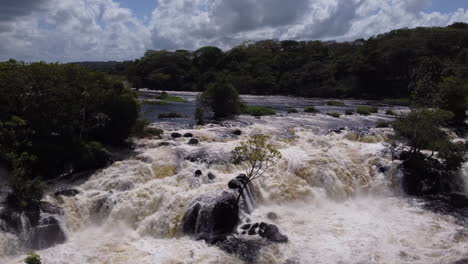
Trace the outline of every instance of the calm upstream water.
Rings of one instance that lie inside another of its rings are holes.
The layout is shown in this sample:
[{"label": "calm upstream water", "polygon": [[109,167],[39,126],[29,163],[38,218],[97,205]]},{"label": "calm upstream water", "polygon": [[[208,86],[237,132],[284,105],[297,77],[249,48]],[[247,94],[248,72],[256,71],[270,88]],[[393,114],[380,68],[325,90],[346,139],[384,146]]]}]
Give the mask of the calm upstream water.
[{"label": "calm upstream water", "polygon": [[[257,118],[246,116],[217,125],[195,126],[193,116],[196,93],[176,93],[188,102],[165,105],[143,105],[143,115],[154,122],[151,126],[163,128],[165,132],[162,139],[135,139],[137,155],[133,158],[117,162],[91,176],[87,181],[76,186],[80,193],[74,197],[56,197],[48,194],[46,200],[63,208],[65,213],[60,222],[67,235],[67,242],[38,252],[46,264],[114,264],[137,263],[141,264],[160,263],[166,264],[185,263],[224,264],[245,263],[240,259],[202,241],[197,241],[182,233],[181,220],[191,201],[202,195],[226,190],[228,181],[243,171],[229,163],[229,152],[241,142],[258,133],[270,135],[283,156],[265,178],[254,183],[259,203],[249,218],[254,222],[265,221],[277,225],[281,232],[288,236],[290,242],[281,244],[271,243],[263,247],[255,263],[348,264],[387,264],[391,263],[450,264],[468,257],[468,230],[460,220],[450,215],[439,214],[423,209],[423,202],[406,197],[401,191],[399,161],[393,160],[385,150],[385,140],[393,131],[389,128],[374,128],[377,122],[393,119],[385,114],[385,109],[406,110],[400,107],[381,106],[379,113],[368,116],[343,116],[337,119],[323,114],[329,112],[343,112],[348,108],[376,102],[345,100],[346,107],[328,107],[325,100],[270,96],[242,96],[243,101],[251,105],[271,106],[279,113],[275,116]],[[27,250],[21,247],[20,239],[10,234],[0,233],[0,263],[19,263]],[[171,139],[172,131],[183,133],[190,132],[201,141],[199,145],[189,145],[186,138]],[[162,120],[158,119],[158,113],[175,112],[186,114],[189,118]],[[316,106],[322,114],[313,115],[300,111],[306,106]],[[300,113],[287,115],[286,109],[296,107]],[[155,98],[153,94],[147,92],[142,94],[143,99]],[[278,217],[272,220],[267,218],[268,213],[275,213]],[[237,136],[232,133],[234,129],[240,129],[243,135]],[[194,177],[195,170],[201,170],[204,176]],[[329,129],[348,128],[336,134]],[[194,161],[189,160],[189,156],[205,157]],[[211,171],[217,178],[209,179],[206,175]],[[468,165],[464,165],[464,177],[468,176]]]}]

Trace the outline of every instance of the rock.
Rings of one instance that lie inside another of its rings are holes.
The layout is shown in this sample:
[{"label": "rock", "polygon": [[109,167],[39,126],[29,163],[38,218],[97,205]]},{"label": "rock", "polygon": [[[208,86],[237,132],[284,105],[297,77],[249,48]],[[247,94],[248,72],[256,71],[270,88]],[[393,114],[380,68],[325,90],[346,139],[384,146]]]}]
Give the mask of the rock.
[{"label": "rock", "polygon": [[194,174],[195,177],[199,177],[203,175],[202,171],[200,170],[196,170]]},{"label": "rock", "polygon": [[258,232],[260,236],[265,238],[273,242],[284,243],[288,242],[288,237],[280,233],[280,232],[277,226],[272,224],[267,224],[262,222],[259,226],[259,230]]},{"label": "rock", "polygon": [[58,191],[53,195],[58,196],[60,196],[73,197],[79,194],[80,192],[76,189],[65,189],[63,190]]},{"label": "rock", "polygon": [[191,133],[186,133],[182,136],[188,138],[193,137],[193,134]]},{"label": "rock", "polygon": [[165,146],[169,146],[173,145],[169,142],[161,142],[157,145],[158,147]]},{"label": "rock", "polygon": [[57,244],[65,243],[66,238],[65,234],[62,229],[58,220],[54,217],[50,216],[40,220],[39,225],[35,227],[31,230],[30,241],[29,239],[30,244],[29,247],[35,250],[39,250],[51,247]]},{"label": "rock", "polygon": [[228,184],[228,188],[231,189],[240,189],[242,187],[242,183],[240,183],[237,179],[233,179],[229,181]]},{"label": "rock", "polygon": [[228,253],[235,255],[247,263],[255,263],[259,253],[260,249],[266,245],[264,241],[258,240],[254,240],[246,239],[230,236],[225,240],[217,242],[216,244],[219,248]]},{"label": "rock", "polygon": [[249,228],[253,225],[249,224],[245,224],[241,226],[240,229],[245,230],[251,229]]},{"label": "rock", "polygon": [[179,133],[175,132],[173,133],[171,133],[171,137],[174,138],[179,138],[183,136]]},{"label": "rock", "polygon": [[267,218],[271,220],[276,220],[278,218],[277,214],[273,212],[269,212],[268,214],[267,212]]},{"label": "rock", "polygon": [[210,171],[207,175],[208,179],[213,180],[217,177],[211,172]]},{"label": "rock", "polygon": [[63,209],[50,203],[46,202],[41,202],[39,205],[40,212],[41,211],[45,213],[57,215],[64,215],[64,213]]},{"label": "rock", "polygon": [[199,144],[199,140],[195,138],[191,138],[188,142],[189,145],[198,145]]},{"label": "rock", "polygon": [[183,224],[183,232],[186,234],[191,235],[198,239],[203,239],[209,243],[216,243],[216,242],[224,239],[227,235],[232,233],[237,225],[239,220],[239,208],[234,194],[230,192],[224,191],[225,192],[214,194],[209,194],[203,195],[195,199],[189,207],[182,220]]},{"label": "rock", "polygon": [[237,129],[233,131],[233,134],[238,136],[242,134],[242,131],[239,129]]},{"label": "rock", "polygon": [[389,167],[387,166],[385,166],[381,164],[377,164],[376,166],[378,171],[381,173],[384,173],[389,170]]},{"label": "rock", "polygon": [[244,184],[248,183],[249,179],[248,178],[245,174],[240,174],[236,177],[236,181],[237,180],[243,184]]}]

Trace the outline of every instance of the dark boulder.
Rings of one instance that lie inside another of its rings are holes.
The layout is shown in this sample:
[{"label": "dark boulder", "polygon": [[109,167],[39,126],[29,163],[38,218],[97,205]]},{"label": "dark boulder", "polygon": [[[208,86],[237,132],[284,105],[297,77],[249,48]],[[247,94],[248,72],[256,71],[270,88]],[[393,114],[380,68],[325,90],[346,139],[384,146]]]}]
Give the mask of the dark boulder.
[{"label": "dark boulder", "polygon": [[160,142],[158,145],[158,147],[165,146],[169,146],[173,145],[169,142]]},{"label": "dark boulder", "polygon": [[48,248],[57,244],[65,243],[66,238],[65,234],[62,229],[60,225],[58,220],[53,216],[49,216],[40,220],[38,225],[31,230],[30,238],[29,243],[30,243],[29,247],[35,250],[39,250],[43,249]]},{"label": "dark boulder", "polygon": [[182,221],[183,223],[183,232],[186,234],[191,235],[198,239],[203,239],[209,243],[213,243],[225,239],[227,235],[232,233],[237,225],[239,220],[239,208],[234,194],[230,192],[225,191],[221,193],[202,195],[194,200],[185,214]]},{"label": "dark boulder", "polygon": [[193,137],[193,134],[188,132],[189,133],[186,133],[182,136],[188,138]]},{"label": "dark boulder", "polygon": [[199,140],[195,138],[191,138],[188,142],[189,145],[198,145],[199,144]]},{"label": "dark boulder", "polygon": [[42,202],[39,204],[39,208],[41,212],[50,214],[59,215],[64,215],[64,213],[63,209],[50,203],[46,202]]},{"label": "dark boulder", "polygon": [[194,174],[195,177],[199,177],[203,175],[202,171],[200,170],[196,170]]},{"label": "dark boulder", "polygon": [[179,138],[183,136],[179,133],[175,132],[174,132],[172,134],[171,132],[171,137],[174,138]]},{"label": "dark boulder", "polygon": [[277,214],[273,212],[269,212],[268,214],[267,212],[267,218],[271,220],[275,220],[279,217],[278,216]]},{"label": "dark boulder", "polygon": [[211,172],[210,171],[207,175],[208,179],[213,180],[217,177]]},{"label": "dark boulder", "polygon": [[216,245],[224,251],[228,253],[236,256],[247,263],[255,263],[255,262],[262,247],[263,247],[267,244],[261,240],[254,240],[241,238],[237,237],[229,236],[224,240],[217,242]]},{"label": "dark boulder", "polygon": [[73,197],[79,194],[80,192],[76,189],[65,189],[63,190],[58,191],[53,195],[58,196],[60,196]]},{"label": "dark boulder", "polygon": [[242,185],[238,180],[234,179],[233,179],[229,181],[228,184],[228,188],[231,189],[239,189],[243,186]]},{"label": "dark boulder", "polygon": [[258,233],[260,236],[265,238],[273,242],[284,243],[288,242],[288,237],[285,235],[281,234],[277,226],[272,224],[267,224],[262,222],[259,226],[259,230]]},{"label": "dark boulder", "polygon": [[242,134],[242,131],[239,129],[237,129],[233,131],[233,134],[238,136]]}]

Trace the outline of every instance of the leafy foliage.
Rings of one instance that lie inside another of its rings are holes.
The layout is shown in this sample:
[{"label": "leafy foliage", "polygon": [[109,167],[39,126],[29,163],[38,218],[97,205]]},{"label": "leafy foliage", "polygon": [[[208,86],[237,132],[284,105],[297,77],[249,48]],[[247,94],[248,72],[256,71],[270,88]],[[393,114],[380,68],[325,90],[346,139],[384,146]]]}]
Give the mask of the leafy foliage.
[{"label": "leafy foliage", "polygon": [[313,114],[317,113],[320,113],[320,111],[314,107],[312,106],[306,108],[305,107],[304,112],[309,113],[315,113]]},{"label": "leafy foliage", "polygon": [[206,113],[204,109],[210,109],[214,114],[214,118],[223,118],[240,113],[240,99],[237,91],[232,84],[231,84],[224,79],[219,79],[214,82],[209,84],[208,83],[208,87],[197,99],[197,103],[199,110],[197,110],[197,119],[201,119],[198,115]]},{"label": "leafy foliage", "polygon": [[102,144],[118,144],[125,140],[130,134],[139,114],[139,105],[135,94],[119,80],[106,74],[93,72],[80,66],[72,64],[66,65],[58,64],[36,63],[28,64],[11,60],[0,64],[0,159],[10,167],[13,175],[12,185],[17,197],[9,200],[20,205],[33,204],[39,200],[43,189],[39,179],[53,178],[63,173],[92,169],[104,166],[108,161],[108,154]]},{"label": "leafy foliage", "polygon": [[269,168],[274,165],[276,161],[283,157],[273,144],[269,143],[269,137],[264,135],[254,135],[247,141],[243,142],[233,150],[231,154],[233,163],[242,167],[246,174],[248,181],[243,186],[237,200],[239,201],[242,192],[249,183],[256,179],[261,178]]},{"label": "leafy foliage", "polygon": [[28,255],[24,261],[25,264],[41,264],[41,259],[39,255],[33,252],[29,254]]},{"label": "leafy foliage", "polygon": [[263,116],[274,115],[276,114],[274,110],[272,108],[259,106],[245,106],[244,108],[243,106],[242,113],[245,114],[255,116]]}]

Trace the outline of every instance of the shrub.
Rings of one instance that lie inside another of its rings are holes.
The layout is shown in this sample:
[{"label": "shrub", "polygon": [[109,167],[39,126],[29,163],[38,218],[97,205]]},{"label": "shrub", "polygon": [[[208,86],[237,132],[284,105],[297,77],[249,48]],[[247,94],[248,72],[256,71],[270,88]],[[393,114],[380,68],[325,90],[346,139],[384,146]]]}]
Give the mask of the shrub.
[{"label": "shrub", "polygon": [[358,106],[356,110],[357,113],[361,115],[370,115],[372,113],[377,113],[378,111],[378,107],[374,106]]},{"label": "shrub", "polygon": [[162,119],[167,118],[181,118],[185,117],[185,116],[179,113],[171,112],[167,113],[162,113],[158,115],[158,118]]},{"label": "shrub", "polygon": [[333,101],[327,101],[327,105],[332,106],[337,106],[342,107],[340,106],[345,106],[345,103],[341,101],[337,101],[331,100]]},{"label": "shrub", "polygon": [[287,112],[290,113],[298,113],[298,110],[294,108],[289,108]]},{"label": "shrub", "polygon": [[336,112],[331,112],[333,113],[328,113],[326,114],[335,118],[340,118],[341,114]]},{"label": "shrub", "polygon": [[148,120],[143,118],[139,118],[135,123],[132,129],[132,131],[131,135],[137,137],[142,137],[146,136],[146,130],[151,121]]},{"label": "shrub", "polygon": [[[186,100],[180,97],[174,96],[169,95],[166,91],[164,91],[160,94],[162,95],[157,96],[156,99],[162,100],[166,102],[166,103],[171,102],[181,102],[182,104]],[[150,101],[153,102],[159,102],[157,101]]]},{"label": "shrub", "polygon": [[161,138],[161,135],[165,132],[161,129],[152,127],[148,127],[146,130],[146,133],[149,135],[154,136],[160,138]]},{"label": "shrub", "polygon": [[346,109],[345,114],[346,115],[353,115],[354,114],[354,110],[352,109]]},{"label": "shrub", "polygon": [[200,120],[200,113],[204,114],[204,109],[209,109],[213,111],[215,118],[224,118],[230,116],[235,115],[240,113],[240,99],[237,91],[232,84],[224,80],[219,79],[214,82],[209,84],[207,89],[197,98],[197,107],[201,108],[197,113],[197,119]]},{"label": "shrub", "polygon": [[29,254],[28,255],[24,261],[25,264],[41,264],[41,259],[39,255],[33,252]]},{"label": "shrub", "polygon": [[390,123],[385,121],[378,121],[378,123],[376,125],[377,128],[385,128],[390,127]]},{"label": "shrub", "polygon": [[263,176],[266,171],[278,160],[282,158],[281,153],[270,143],[268,143],[269,137],[264,135],[254,135],[247,141],[242,143],[231,152],[232,161],[236,165],[240,165],[244,170],[248,180],[244,182],[237,199],[238,202],[245,188],[250,182]]},{"label": "shrub", "polygon": [[386,115],[393,115],[393,116],[397,114],[393,111],[394,110],[388,109],[386,111]]},{"label": "shrub", "polygon": [[306,108],[305,107],[304,112],[309,113],[319,113],[320,111],[314,107],[312,106]]},{"label": "shrub", "polygon": [[155,100],[144,100],[143,99],[142,104],[159,105],[167,105],[171,103],[167,101]]},{"label": "shrub", "polygon": [[246,106],[242,109],[242,113],[245,114],[255,116],[261,116],[274,115],[276,114],[274,110],[272,108],[259,106]]}]

